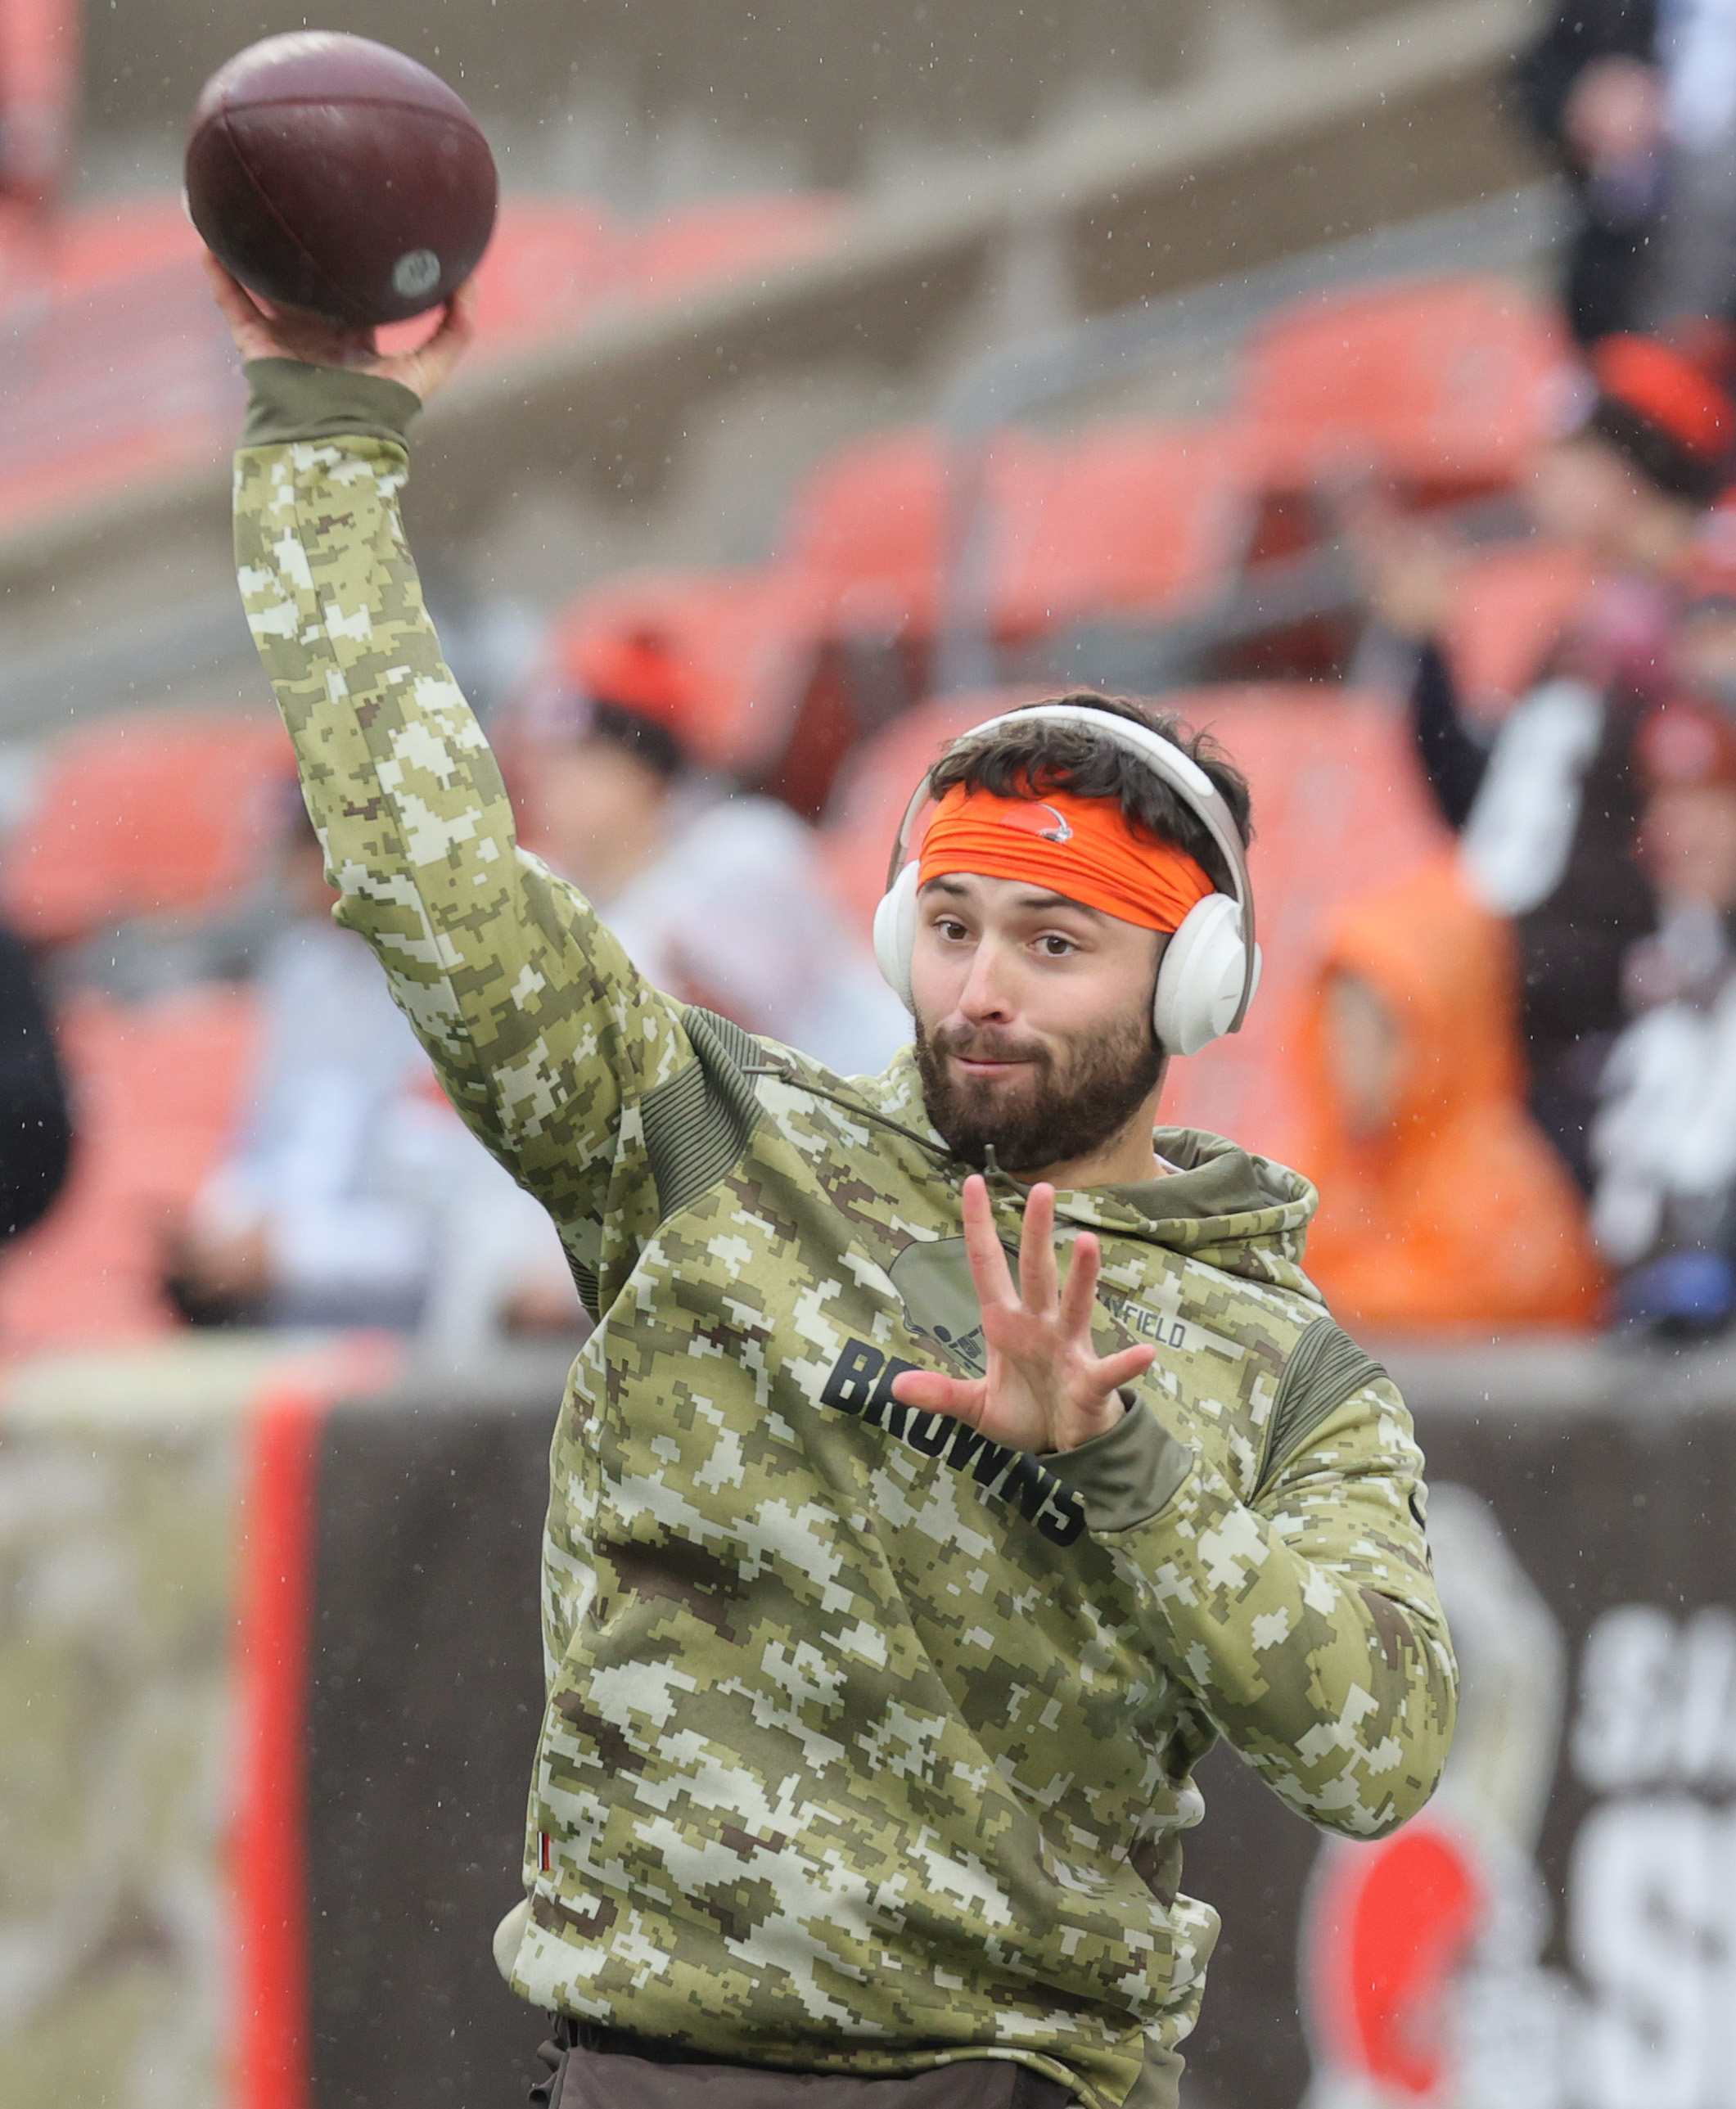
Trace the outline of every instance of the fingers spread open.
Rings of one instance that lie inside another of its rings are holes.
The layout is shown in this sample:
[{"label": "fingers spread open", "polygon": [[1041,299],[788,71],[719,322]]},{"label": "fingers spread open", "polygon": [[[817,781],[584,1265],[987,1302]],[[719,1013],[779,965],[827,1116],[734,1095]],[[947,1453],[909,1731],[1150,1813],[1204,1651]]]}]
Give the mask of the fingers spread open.
[{"label": "fingers spread open", "polygon": [[1080,1232],[1074,1242],[1060,1312],[1063,1325],[1069,1332],[1088,1334],[1095,1307],[1096,1293],[1101,1264],[1100,1240],[1091,1232]]},{"label": "fingers spread open", "polygon": [[987,1387],[980,1381],[965,1381],[928,1371],[907,1371],[893,1379],[892,1394],[899,1403],[919,1411],[940,1413],[977,1425],[983,1410]]},{"label": "fingers spread open", "polygon": [[986,1183],[981,1175],[973,1174],[965,1180],[963,1193],[964,1241],[980,1305],[985,1312],[996,1307],[1017,1308],[1019,1302],[1006,1255],[996,1231]]},{"label": "fingers spread open", "polygon": [[1019,1247],[1019,1285],[1024,1307],[1033,1313],[1047,1315],[1056,1311],[1059,1293],[1054,1238],[1054,1187],[1045,1181],[1033,1185],[1027,1199]]},{"label": "fingers spread open", "polygon": [[1094,1375],[1105,1393],[1132,1382],[1150,1368],[1155,1358],[1156,1348],[1146,1344],[1125,1349],[1099,1362]]}]

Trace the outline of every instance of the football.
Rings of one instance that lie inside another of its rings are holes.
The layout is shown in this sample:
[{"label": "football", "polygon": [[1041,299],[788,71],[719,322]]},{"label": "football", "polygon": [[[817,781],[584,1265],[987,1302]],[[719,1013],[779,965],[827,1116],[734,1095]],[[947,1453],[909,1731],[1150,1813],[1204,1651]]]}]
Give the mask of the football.
[{"label": "football", "polygon": [[223,264],[250,290],[275,304],[310,311],[346,325],[365,327],[406,319],[443,303],[475,270],[492,233],[498,201],[497,174],[487,142],[463,100],[432,71],[393,48],[346,33],[301,32],[269,37],[234,56],[207,81],[192,115],[185,160],[188,210],[197,231]]}]

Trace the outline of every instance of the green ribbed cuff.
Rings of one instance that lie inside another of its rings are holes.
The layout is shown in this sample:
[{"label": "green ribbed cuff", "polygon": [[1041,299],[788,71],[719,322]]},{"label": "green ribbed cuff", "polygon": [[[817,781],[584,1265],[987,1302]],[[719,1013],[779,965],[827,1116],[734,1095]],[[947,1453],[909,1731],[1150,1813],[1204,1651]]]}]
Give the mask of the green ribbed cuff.
[{"label": "green ribbed cuff", "polygon": [[405,444],[409,424],[423,406],[419,396],[397,382],[354,370],[318,366],[279,357],[248,361],[244,368],[251,391],[240,445],[252,447],[301,441],[364,437]]},{"label": "green ribbed cuff", "polygon": [[1042,1466],[1080,1496],[1089,1529],[1095,1533],[1127,1530],[1151,1520],[1168,1506],[1190,1475],[1196,1454],[1163,1427],[1142,1400],[1136,1400],[1116,1425],[1074,1450],[1042,1456]]}]

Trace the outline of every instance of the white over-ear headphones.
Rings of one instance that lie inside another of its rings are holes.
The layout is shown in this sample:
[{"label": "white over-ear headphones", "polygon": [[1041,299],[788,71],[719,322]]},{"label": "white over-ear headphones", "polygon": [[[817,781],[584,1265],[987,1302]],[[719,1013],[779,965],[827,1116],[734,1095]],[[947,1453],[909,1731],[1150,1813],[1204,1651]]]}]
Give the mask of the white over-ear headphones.
[{"label": "white over-ear headphones", "polygon": [[[1077,725],[1134,754],[1178,792],[1207,829],[1227,863],[1236,894],[1214,893],[1195,905],[1170,938],[1157,977],[1153,1023],[1160,1044],[1171,1054],[1191,1054],[1218,1036],[1239,1030],[1259,980],[1261,955],[1254,938],[1254,905],[1241,834],[1228,805],[1204,770],[1174,743],[1150,729],[1118,716],[1072,705],[1052,704],[999,715],[965,733],[949,752],[1006,726],[1047,723]],[[888,869],[888,889],[875,912],[873,934],[875,957],[884,978],[913,1012],[911,969],[916,928],[920,864],[906,856],[909,831],[929,794],[925,775],[900,823]]]}]

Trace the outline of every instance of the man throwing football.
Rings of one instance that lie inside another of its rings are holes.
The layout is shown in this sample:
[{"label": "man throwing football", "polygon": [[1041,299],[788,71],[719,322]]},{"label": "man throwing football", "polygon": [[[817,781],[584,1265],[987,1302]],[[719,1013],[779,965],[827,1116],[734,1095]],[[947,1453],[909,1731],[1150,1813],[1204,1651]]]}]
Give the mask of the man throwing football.
[{"label": "man throwing football", "polygon": [[911,2105],[1079,2098],[1101,2109],[1172,2109],[1217,1918],[1180,1890],[1182,1834],[1203,1813],[1193,1769],[1222,1736],[1303,1816],[1352,1837],[1378,1837],[1422,1806],[1452,1732],[1456,1677],[1422,1531],[1421,1460],[1393,1384],[1332,1322],[1300,1267],[1312,1189],[1220,1139],[1154,1125],[1166,1061],[1238,1022],[1255,982],[1244,785],[1221,756],[1136,707],[1078,697],[995,720],[942,756],[918,791],[934,817],[898,864],[875,934],[883,968],[911,1007],[916,1041],[880,1075],[846,1077],[649,987],[576,891],[518,848],[498,771],[430,628],[398,515],[409,422],[465,346],[462,300],[422,352],[394,359],[320,324],[271,318],[216,273],[254,390],[236,478],[237,562],[252,630],[289,726],[342,920],[368,939],[463,1117],[554,1217],[595,1325],[573,1369],[553,1447],[543,1592],[548,1684],[519,1907],[495,1944],[515,1989],[558,2016],[567,2059],[621,2061],[599,2099],[631,2100],[630,2061],[730,2066],[748,2102],[771,2101],[799,2073],[909,2080]]}]

